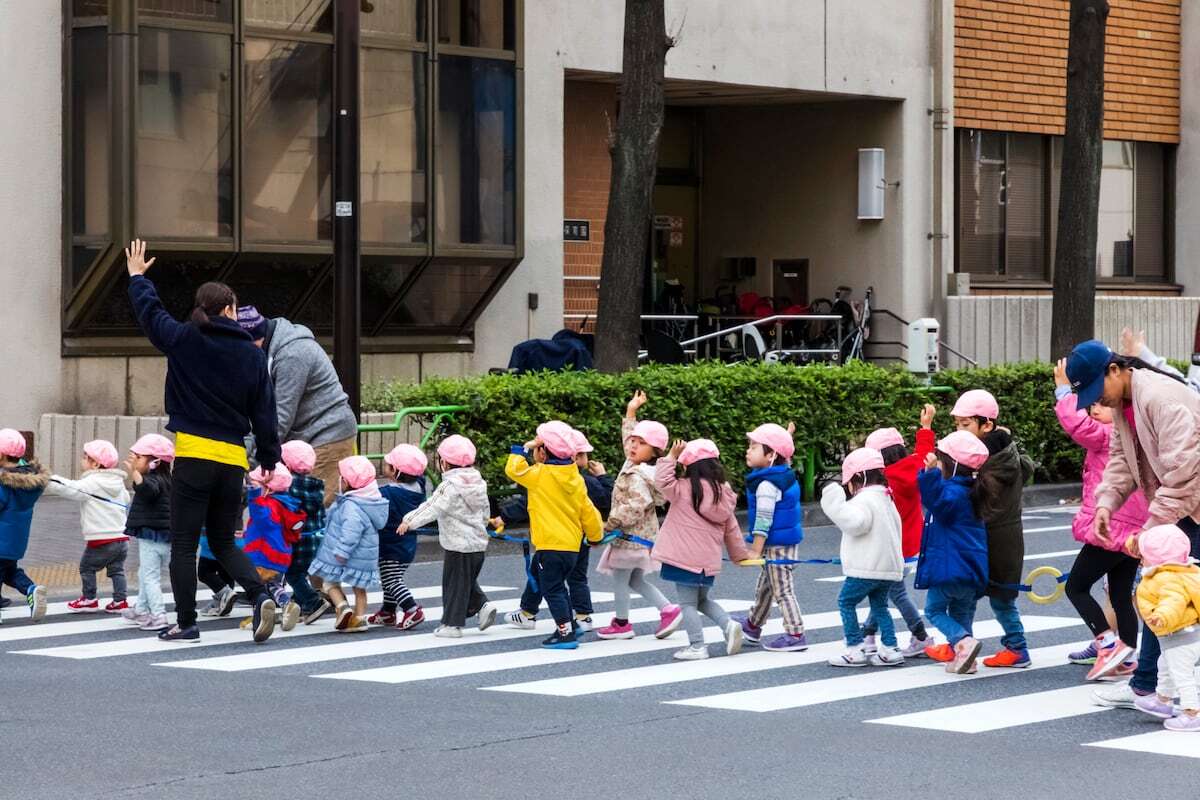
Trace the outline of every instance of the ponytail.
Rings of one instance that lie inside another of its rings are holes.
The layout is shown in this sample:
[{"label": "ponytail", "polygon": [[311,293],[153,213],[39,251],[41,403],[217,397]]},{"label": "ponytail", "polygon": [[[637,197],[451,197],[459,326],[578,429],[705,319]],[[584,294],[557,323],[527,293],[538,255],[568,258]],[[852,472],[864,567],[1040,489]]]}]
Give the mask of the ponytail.
[{"label": "ponytail", "polygon": [[220,315],[224,308],[232,306],[236,309],[237,301],[235,293],[228,285],[218,282],[206,282],[197,289],[195,297],[195,304],[190,316],[191,322],[202,329],[211,326],[211,317]]},{"label": "ponytail", "polygon": [[1114,353],[1110,359],[1110,364],[1114,364],[1124,370],[1133,369],[1142,369],[1150,371],[1169,378],[1180,383],[1187,384],[1186,380],[1173,373],[1162,370],[1148,363],[1137,357],[1119,355]]}]

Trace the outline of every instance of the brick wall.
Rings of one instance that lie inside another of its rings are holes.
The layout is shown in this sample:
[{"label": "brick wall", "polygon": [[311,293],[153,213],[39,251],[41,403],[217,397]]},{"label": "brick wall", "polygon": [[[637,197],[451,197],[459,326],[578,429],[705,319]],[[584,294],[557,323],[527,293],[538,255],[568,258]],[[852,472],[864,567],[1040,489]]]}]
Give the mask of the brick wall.
[{"label": "brick wall", "polygon": [[[1069,15],[1069,0],[955,0],[955,125],[959,127],[1048,134],[1063,134]],[[1179,142],[1180,0],[1111,0],[1106,36],[1104,138],[1173,143]]]},{"label": "brick wall", "polygon": [[[611,163],[608,148],[608,133],[610,126],[615,127],[616,109],[616,86],[568,80],[565,85],[564,110],[564,218],[590,220],[590,242],[564,242],[564,276],[599,277],[603,250],[603,236],[609,190]],[[593,314],[588,327],[592,328],[598,300],[598,281],[564,280],[564,314]],[[580,320],[567,317],[564,324],[577,329]]]}]

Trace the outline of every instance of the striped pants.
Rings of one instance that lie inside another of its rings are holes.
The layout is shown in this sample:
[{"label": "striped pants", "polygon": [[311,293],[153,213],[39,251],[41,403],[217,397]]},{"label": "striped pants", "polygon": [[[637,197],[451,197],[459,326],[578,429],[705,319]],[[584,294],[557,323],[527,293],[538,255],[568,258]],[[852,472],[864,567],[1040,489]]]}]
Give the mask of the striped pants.
[{"label": "striped pants", "polygon": [[[768,563],[763,566],[756,588],[755,602],[748,615],[748,621],[756,627],[761,627],[768,618],[772,604],[777,604],[782,615],[784,629],[788,634],[798,635],[804,632],[803,618],[795,595],[793,580],[793,565],[772,564]],[[763,556],[768,562],[775,559],[795,560],[799,557],[798,544],[780,547],[768,547],[764,549]]]},{"label": "striped pants", "polygon": [[405,576],[412,562],[404,562],[389,560],[382,560],[378,562],[384,597],[383,612],[395,613],[398,606],[403,612],[414,608],[417,604],[405,581]]}]

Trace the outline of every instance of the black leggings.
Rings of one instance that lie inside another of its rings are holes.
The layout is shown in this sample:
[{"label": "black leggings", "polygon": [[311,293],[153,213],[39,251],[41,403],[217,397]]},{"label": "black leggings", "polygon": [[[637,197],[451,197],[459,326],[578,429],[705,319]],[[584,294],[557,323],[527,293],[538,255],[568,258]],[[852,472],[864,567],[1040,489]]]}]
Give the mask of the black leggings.
[{"label": "black leggings", "polygon": [[1091,588],[1101,577],[1107,576],[1110,601],[1116,616],[1119,638],[1130,647],[1137,647],[1138,620],[1132,594],[1139,561],[1124,553],[1107,550],[1086,543],[1080,551],[1072,567],[1066,585],[1066,595],[1095,637],[1108,629],[1109,625],[1101,607],[1091,594]]},{"label": "black leggings", "polygon": [[223,589],[234,585],[234,580],[218,561],[200,556],[198,561],[197,572],[197,578],[216,594]]},{"label": "black leggings", "polygon": [[200,533],[204,527],[210,549],[222,568],[245,589],[248,597],[255,603],[266,596],[266,589],[249,559],[234,543],[234,534],[240,523],[243,480],[246,472],[241,468],[200,459],[180,458],[174,461],[171,490],[171,526],[172,534],[170,572],[178,625],[183,629],[196,623],[195,597],[197,586],[197,556]]}]

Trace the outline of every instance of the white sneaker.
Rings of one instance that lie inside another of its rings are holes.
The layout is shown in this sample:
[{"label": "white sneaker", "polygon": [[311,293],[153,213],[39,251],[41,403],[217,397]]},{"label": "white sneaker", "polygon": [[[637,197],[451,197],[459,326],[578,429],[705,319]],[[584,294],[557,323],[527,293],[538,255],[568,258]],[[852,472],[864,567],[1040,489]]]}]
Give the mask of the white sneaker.
[{"label": "white sneaker", "polygon": [[300,620],[301,612],[300,606],[293,600],[288,602],[284,607],[281,614],[281,629],[286,632],[294,629]]},{"label": "white sneaker", "polygon": [[217,608],[217,616],[223,617],[230,614],[236,602],[236,590],[231,586],[227,586],[222,589],[214,596],[213,601]]},{"label": "white sneaker", "polygon": [[220,617],[220,608],[216,600],[212,599],[209,603],[198,610],[198,615],[205,617]]},{"label": "white sneaker", "polygon": [[910,637],[909,645],[900,652],[906,658],[924,657],[925,648],[936,644],[932,636],[927,634],[927,638],[921,640],[914,635]]},{"label": "white sneaker", "polygon": [[1093,704],[1106,707],[1136,709],[1135,702],[1138,696],[1134,692],[1127,681],[1097,689],[1091,693]]},{"label": "white sneaker", "polygon": [[451,638],[455,639],[462,638],[463,634],[461,627],[441,625],[435,630],[434,635],[441,638]]},{"label": "white sneaker", "polygon": [[877,651],[876,636],[874,634],[865,636],[862,646],[864,652],[868,655],[874,655]]},{"label": "white sneaker", "polygon": [[575,621],[577,628],[577,633],[583,633],[592,632],[594,625],[591,615],[584,617],[576,617]]},{"label": "white sneaker", "polygon": [[478,613],[478,630],[484,631],[493,625],[496,619],[498,608],[490,601],[483,604]]},{"label": "white sneaker", "polygon": [[170,627],[167,615],[165,614],[147,614],[145,620],[139,624],[139,629],[145,631],[159,632]]},{"label": "white sneaker", "polygon": [[904,664],[904,654],[897,648],[884,645],[878,648],[876,653],[869,656],[871,664],[878,666],[898,666]]},{"label": "white sneaker", "polygon": [[730,656],[735,655],[741,651],[743,644],[743,631],[740,623],[736,621],[732,620],[726,625],[725,631],[726,655]]},{"label": "white sneaker", "polygon": [[675,652],[672,656],[678,660],[700,660],[709,658],[708,646],[704,644],[697,644],[695,645],[690,645]]},{"label": "white sneaker", "polygon": [[505,618],[506,624],[511,627],[523,630],[533,630],[536,626],[535,618],[531,618],[518,609],[508,614]]},{"label": "white sneaker", "polygon": [[868,666],[871,662],[870,658],[861,645],[849,648],[841,655],[830,658],[828,663],[832,666],[839,667],[863,667]]}]

